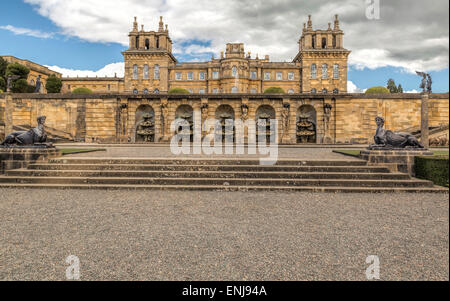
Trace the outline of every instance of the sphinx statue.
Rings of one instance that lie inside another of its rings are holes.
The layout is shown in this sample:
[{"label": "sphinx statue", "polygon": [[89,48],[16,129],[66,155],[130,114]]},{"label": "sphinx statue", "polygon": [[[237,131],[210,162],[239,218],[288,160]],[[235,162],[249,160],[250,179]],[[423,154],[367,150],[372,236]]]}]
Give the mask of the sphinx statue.
[{"label": "sphinx statue", "polygon": [[424,148],[424,146],[419,142],[415,136],[409,133],[394,132],[383,128],[384,124],[384,119],[381,117],[376,117],[377,130],[374,137],[375,145],[371,145],[368,149],[380,149],[387,148],[385,149],[398,148]]},{"label": "sphinx statue", "polygon": [[8,135],[5,139],[0,145],[5,146],[15,146],[13,145],[22,146],[31,146],[45,143],[47,140],[47,135],[44,126],[46,120],[46,116],[41,116],[37,118],[38,125],[34,128],[27,131],[20,131],[14,132]]}]

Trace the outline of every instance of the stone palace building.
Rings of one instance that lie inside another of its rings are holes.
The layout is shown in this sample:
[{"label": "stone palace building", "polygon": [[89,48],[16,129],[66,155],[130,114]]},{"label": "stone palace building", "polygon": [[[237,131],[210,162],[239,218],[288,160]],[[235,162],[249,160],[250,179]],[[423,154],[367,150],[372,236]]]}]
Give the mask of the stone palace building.
[{"label": "stone palace building", "polygon": [[[263,58],[246,53],[242,43],[229,43],[219,57],[207,62],[195,62],[179,63],[172,53],[172,42],[168,29],[161,17],[157,31],[147,31],[135,21],[129,36],[129,48],[123,52],[125,67],[124,77],[81,77],[63,78],[63,88],[61,94],[0,94],[0,136],[13,130],[24,129],[35,125],[37,116],[46,115],[48,131],[56,138],[72,141],[138,143],[151,143],[168,141],[179,129],[171,130],[170,125],[175,119],[183,119],[191,124],[213,118],[224,124],[226,119],[241,120],[278,120],[278,142],[285,144],[310,143],[326,144],[331,143],[370,143],[376,130],[375,116],[383,116],[386,121],[386,128],[401,131],[414,131],[420,128],[421,94],[394,94],[372,95],[347,93],[347,62],[350,51],[344,48],[342,31],[336,14],[333,26],[330,22],[326,30],[313,30],[311,16],[301,30],[298,52],[292,62],[270,62],[268,55]],[[429,94],[429,124],[432,129],[439,129],[436,135],[448,135],[449,99],[448,94]],[[78,87],[86,87],[95,92],[88,96],[69,93]],[[281,87],[285,93],[264,93],[270,87]],[[176,88],[186,89],[188,93],[178,94],[170,93]],[[272,133],[268,123],[267,134]],[[192,130],[185,133],[191,136]]]}]

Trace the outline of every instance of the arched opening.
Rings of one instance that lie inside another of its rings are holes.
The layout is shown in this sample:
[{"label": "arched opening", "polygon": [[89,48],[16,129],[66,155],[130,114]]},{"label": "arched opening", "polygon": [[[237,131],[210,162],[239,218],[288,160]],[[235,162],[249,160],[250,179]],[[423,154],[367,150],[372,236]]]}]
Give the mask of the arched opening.
[{"label": "arched opening", "polygon": [[135,43],[136,41],[135,48],[138,49],[139,49],[139,37],[136,37]]},{"label": "arched opening", "polygon": [[297,133],[297,143],[317,143],[317,122],[316,111],[312,105],[301,105],[297,111],[297,121],[296,125]]},{"label": "arched opening", "polygon": [[322,38],[322,47],[324,50],[327,46],[327,39],[326,38]]},{"label": "arched opening", "polygon": [[145,49],[148,50],[150,49],[150,43],[149,39],[146,39],[145,42]]},{"label": "arched opening", "polygon": [[272,131],[271,126],[271,120],[276,120],[276,115],[275,111],[273,107],[269,105],[262,105],[256,110],[257,134],[256,140],[258,143],[260,134],[266,136],[266,142],[271,144],[276,143],[276,139],[275,127]]},{"label": "arched opening", "polygon": [[136,111],[135,119],[136,123],[135,122],[136,133],[135,140],[136,142],[147,143],[155,142],[155,121],[154,119],[155,115],[154,111],[152,107],[148,105],[140,105]]},{"label": "arched opening", "polygon": [[219,123],[215,129],[215,141],[220,141],[220,140],[228,142],[235,142],[235,128],[234,124],[235,116],[234,109],[229,105],[220,105],[217,109],[215,113],[215,118]]},{"label": "arched opening", "polygon": [[193,108],[189,105],[180,105],[177,109],[175,114],[175,118],[178,119],[182,119],[188,122],[189,126],[187,129],[185,125],[183,129],[183,124],[177,125],[176,130],[176,134],[184,136],[188,136],[191,142],[193,142]]},{"label": "arched opening", "polygon": [[158,50],[160,45],[159,41],[159,37],[156,37],[156,47]]}]

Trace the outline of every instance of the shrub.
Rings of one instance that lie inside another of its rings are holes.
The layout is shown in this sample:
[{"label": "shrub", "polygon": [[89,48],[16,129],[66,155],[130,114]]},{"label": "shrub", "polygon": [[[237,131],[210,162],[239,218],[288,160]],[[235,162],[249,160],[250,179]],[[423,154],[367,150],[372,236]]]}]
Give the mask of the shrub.
[{"label": "shrub", "polygon": [[20,76],[20,79],[24,79],[26,80],[30,71],[30,69],[25,66],[18,63],[12,63],[8,65],[6,69],[5,77],[7,77],[10,75],[16,75]]},{"label": "shrub", "polygon": [[53,75],[50,75],[48,79],[47,78],[46,87],[47,93],[59,93],[61,92],[62,84],[62,80],[55,75],[51,74]]},{"label": "shrub", "polygon": [[168,91],[169,94],[188,94],[191,93],[187,90],[183,88],[181,88],[175,87],[177,88],[173,88]]},{"label": "shrub", "polygon": [[4,93],[4,92],[1,88],[0,90],[0,94]]},{"label": "shrub", "polygon": [[379,86],[375,86],[377,87],[372,87],[366,90],[365,94],[389,94],[390,92],[387,88]]},{"label": "shrub", "polygon": [[271,87],[267,88],[264,92],[265,93],[278,93],[283,94],[286,92],[280,87]]},{"label": "shrub", "polygon": [[419,156],[415,158],[415,165],[416,177],[419,178],[432,181],[434,184],[447,187],[449,186],[449,156],[429,156],[423,157]]},{"label": "shrub", "polygon": [[[17,80],[13,83],[11,91],[14,93],[29,93],[30,89],[30,88],[26,79],[25,79],[22,78]],[[34,89],[33,90],[34,92]]]},{"label": "shrub", "polygon": [[6,82],[4,78],[0,76],[0,89],[2,90],[6,90]]},{"label": "shrub", "polygon": [[81,88],[77,88],[72,91],[73,94],[92,94],[93,92],[93,91],[85,87],[79,87]]}]

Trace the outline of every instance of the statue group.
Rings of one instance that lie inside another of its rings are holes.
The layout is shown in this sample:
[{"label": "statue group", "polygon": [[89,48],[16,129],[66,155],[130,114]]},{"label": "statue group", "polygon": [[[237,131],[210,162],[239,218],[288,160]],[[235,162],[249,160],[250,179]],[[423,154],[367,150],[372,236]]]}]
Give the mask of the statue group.
[{"label": "statue group", "polygon": [[376,133],[374,137],[375,145],[371,145],[368,149],[388,149],[401,148],[399,149],[408,148],[418,148],[423,149],[424,147],[417,139],[415,136],[409,133],[394,132],[383,128],[384,124],[384,119],[381,117],[376,117],[375,120],[377,125],[377,129]]},{"label": "statue group", "polygon": [[430,74],[422,72],[416,71],[416,74],[422,77],[422,79],[420,87],[422,89],[423,93],[432,93],[432,80]]},{"label": "statue group", "polygon": [[47,135],[44,126],[46,120],[46,116],[41,116],[37,118],[37,127],[34,128],[27,131],[20,131],[14,132],[8,135],[5,139],[0,145],[7,147],[10,146],[24,146],[43,145],[47,140]]}]

